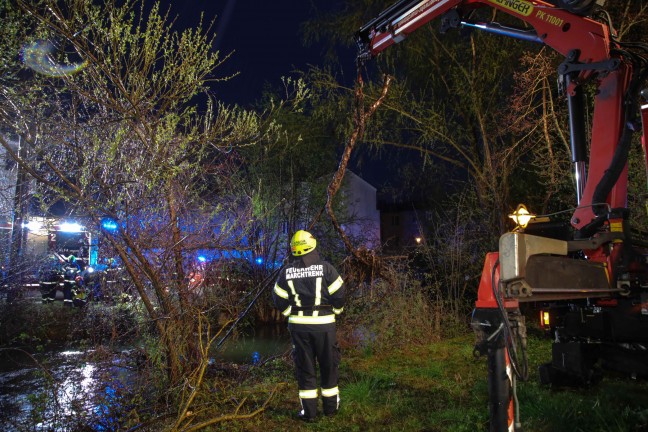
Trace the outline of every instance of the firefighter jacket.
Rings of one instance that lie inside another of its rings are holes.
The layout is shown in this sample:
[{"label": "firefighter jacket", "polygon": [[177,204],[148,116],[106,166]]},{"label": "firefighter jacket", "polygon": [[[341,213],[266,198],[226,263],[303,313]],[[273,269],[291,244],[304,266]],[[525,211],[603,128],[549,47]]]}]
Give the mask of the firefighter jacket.
[{"label": "firefighter jacket", "polygon": [[283,315],[288,317],[289,328],[298,331],[327,331],[335,328],[335,317],[342,312],[344,304],[344,290],[342,278],[331,264],[319,258],[317,251],[313,251],[289,263],[281,272],[275,284],[273,292],[273,300],[276,308],[280,310]]}]

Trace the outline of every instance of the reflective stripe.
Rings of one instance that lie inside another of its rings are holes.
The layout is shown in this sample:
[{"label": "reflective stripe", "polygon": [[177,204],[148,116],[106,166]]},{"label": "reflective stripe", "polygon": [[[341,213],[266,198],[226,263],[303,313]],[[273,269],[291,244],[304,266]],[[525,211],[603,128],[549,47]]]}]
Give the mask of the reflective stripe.
[{"label": "reflective stripe", "polygon": [[283,312],[282,310],[282,315],[287,316],[289,316],[291,312],[292,308],[292,307],[290,304]]},{"label": "reflective stripe", "polygon": [[[301,301],[298,294],[296,292],[294,286],[293,281],[288,281],[288,285],[294,298],[295,306],[299,307],[303,306],[301,304]],[[298,312],[301,314],[302,314],[302,312]]]},{"label": "reflective stripe", "polygon": [[288,320],[289,323],[298,324],[327,324],[335,322],[335,315],[315,316],[301,316],[291,315]]},{"label": "reflective stripe", "polygon": [[280,287],[278,284],[275,284],[274,289],[275,294],[282,298],[287,299],[289,298],[288,292]]},{"label": "reflective stripe", "polygon": [[[316,281],[315,301],[314,305],[317,306],[321,305],[321,298],[322,278],[317,276]],[[319,311],[315,310],[313,312],[313,316],[319,316]]]},{"label": "reflective stripe", "polygon": [[323,397],[330,397],[335,396],[339,394],[339,389],[336,385],[336,387],[328,389],[324,389],[324,388],[321,389],[321,393]]},{"label": "reflective stripe", "polygon": [[337,315],[342,313],[343,312],[343,308],[335,309],[337,308],[332,308],[333,313]]},{"label": "reflective stripe", "polygon": [[311,399],[316,398],[318,397],[318,393],[317,389],[313,389],[315,390],[299,390],[299,397],[302,399]]},{"label": "reflective stripe", "polygon": [[337,291],[342,286],[343,282],[341,276],[337,276],[339,277],[328,287],[329,294],[331,294],[331,295]]}]

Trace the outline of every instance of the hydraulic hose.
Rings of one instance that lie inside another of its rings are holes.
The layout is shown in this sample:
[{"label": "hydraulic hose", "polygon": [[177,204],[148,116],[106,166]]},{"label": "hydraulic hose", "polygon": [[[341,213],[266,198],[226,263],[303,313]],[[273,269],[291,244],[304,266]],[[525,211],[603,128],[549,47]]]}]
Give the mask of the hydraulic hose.
[{"label": "hydraulic hose", "polygon": [[498,258],[493,268],[491,276],[491,284],[496,301],[501,314],[504,325],[504,338],[508,354],[511,364],[516,376],[523,381],[528,380],[528,366],[526,363],[526,356],[523,351],[523,364],[520,364],[517,354],[517,346],[514,339],[513,334],[506,310],[503,304],[495,283],[495,272],[500,263]]},{"label": "hydraulic hose", "polygon": [[[624,128],[617,147],[616,148],[610,165],[595,188],[592,198],[592,203],[602,203],[607,202],[607,197],[623,171],[627,162],[632,140],[632,136],[635,131],[633,122],[636,117],[637,110],[639,89],[646,79],[648,75],[648,68],[646,68],[643,59],[639,57],[639,61],[633,62],[637,69],[633,74],[633,77],[623,100],[625,106],[624,121]],[[593,206],[594,213],[598,216],[602,215],[603,211],[601,206]],[[631,54],[627,53],[625,54],[631,57]]]}]

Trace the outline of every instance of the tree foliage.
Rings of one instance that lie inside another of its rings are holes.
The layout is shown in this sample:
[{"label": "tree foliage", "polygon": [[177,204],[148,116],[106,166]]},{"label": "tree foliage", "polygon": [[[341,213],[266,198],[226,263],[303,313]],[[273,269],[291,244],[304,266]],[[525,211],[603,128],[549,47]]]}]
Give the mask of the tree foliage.
[{"label": "tree foliage", "polygon": [[100,6],[85,0],[1,3],[3,52],[0,113],[6,132],[20,136],[28,155],[19,155],[4,134],[0,144],[36,182],[39,195],[64,202],[66,211],[97,226],[107,217],[117,222],[117,231],[104,233],[103,241],[117,254],[133,281],[164,347],[166,369],[171,383],[177,383],[199,363],[202,353],[193,337],[198,328],[197,294],[189,289],[186,275],[200,250],[243,253],[253,248],[249,221],[255,211],[254,201],[237,181],[242,161],[239,149],[256,144],[278,133],[279,126],[269,120],[271,111],[284,105],[282,101],[264,114],[223,105],[210,94],[210,85],[219,84],[214,72],[225,59],[212,50],[214,36],[205,22],[195,29],[174,30],[172,18],[155,4],[135,0],[108,2]]}]

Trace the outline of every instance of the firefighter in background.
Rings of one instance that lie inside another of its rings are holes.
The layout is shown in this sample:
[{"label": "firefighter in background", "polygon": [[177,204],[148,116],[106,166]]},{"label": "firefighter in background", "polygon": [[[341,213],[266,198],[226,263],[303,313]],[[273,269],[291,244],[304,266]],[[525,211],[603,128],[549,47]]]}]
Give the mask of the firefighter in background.
[{"label": "firefighter in background", "polygon": [[105,259],[105,262],[103,270],[104,274],[103,289],[106,300],[113,301],[121,298],[121,294],[120,281],[119,283],[121,269],[118,264],[115,258],[110,257]]},{"label": "firefighter in background", "polygon": [[77,277],[80,277],[81,268],[80,267],[75,256],[71,254],[68,258],[57,254],[63,261],[64,280],[63,281],[64,306],[70,307],[74,306],[73,300],[73,296],[76,295],[76,290],[78,282]]},{"label": "firefighter in background", "polygon": [[298,415],[301,420],[311,421],[317,416],[318,393],[316,364],[319,368],[323,411],[325,415],[334,415],[339,408],[338,369],[340,358],[340,353],[336,338],[335,316],[342,312],[344,304],[344,294],[343,281],[334,267],[329,263],[321,259],[316,248],[316,239],[308,232],[301,230],[295,233],[290,242],[293,259],[282,270],[274,286],[273,299],[275,306],[283,315],[288,317],[288,325],[293,345],[293,356],[302,409]]},{"label": "firefighter in background", "polygon": [[133,287],[131,280],[124,267],[121,266],[121,261],[115,257],[105,258],[105,266],[103,278],[103,287],[104,291],[103,295],[105,299],[111,302],[128,302],[132,300],[134,295]]},{"label": "firefighter in background", "polygon": [[49,256],[40,267],[39,272],[39,286],[41,291],[43,303],[49,303],[55,301],[57,292],[61,283],[62,285],[63,276],[63,272],[60,261],[54,256]]}]

